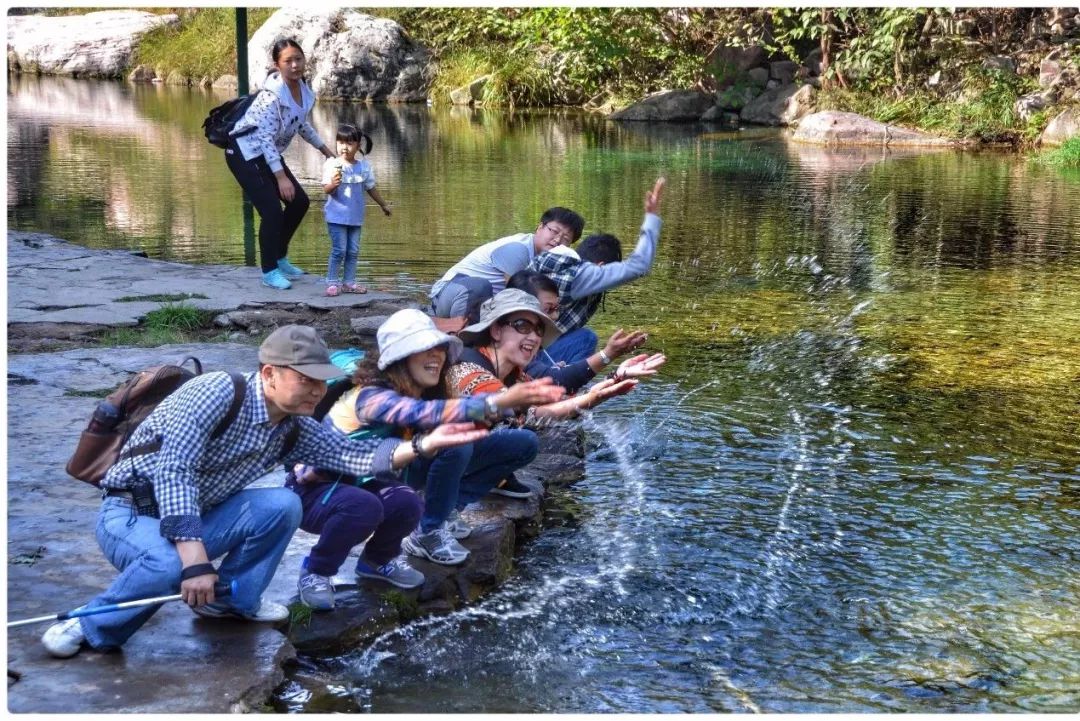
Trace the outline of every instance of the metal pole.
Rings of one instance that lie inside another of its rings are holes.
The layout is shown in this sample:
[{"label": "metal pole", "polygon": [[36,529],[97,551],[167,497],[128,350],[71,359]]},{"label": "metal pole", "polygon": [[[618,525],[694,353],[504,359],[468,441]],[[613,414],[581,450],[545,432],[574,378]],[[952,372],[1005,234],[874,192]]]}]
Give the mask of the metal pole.
[{"label": "metal pole", "polygon": [[[247,44],[247,8],[235,8],[236,40],[238,95],[245,95],[249,93]],[[254,213],[252,203],[245,192],[242,203],[243,230],[244,236],[244,261],[246,266],[255,266]]]}]

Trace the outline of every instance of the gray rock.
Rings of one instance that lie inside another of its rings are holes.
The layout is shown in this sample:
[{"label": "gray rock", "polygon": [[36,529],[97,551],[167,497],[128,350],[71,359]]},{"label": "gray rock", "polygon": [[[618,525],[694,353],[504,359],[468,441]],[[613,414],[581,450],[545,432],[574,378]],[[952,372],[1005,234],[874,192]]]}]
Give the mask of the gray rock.
[{"label": "gray rock", "polygon": [[854,113],[827,111],[810,115],[802,119],[791,138],[797,142],[831,145],[877,145],[885,147],[894,146],[948,146],[952,144],[949,140],[894,126],[884,124]]},{"label": "gray rock", "polygon": [[[121,78],[129,65],[132,53],[142,36],[150,30],[163,25],[174,25],[180,21],[175,14],[158,15],[137,10],[108,10],[81,15],[59,16],[28,15],[24,16],[8,16],[7,38],[10,67],[25,71],[85,77]],[[10,62],[13,54],[16,62]]]},{"label": "gray rock", "polygon": [[475,79],[467,84],[450,92],[450,100],[455,105],[469,105],[479,103],[483,100],[484,89],[492,76],[488,74]]},{"label": "gray rock", "polygon": [[368,316],[349,319],[351,329],[360,335],[374,336],[379,326],[390,317],[387,315],[379,315],[375,316]]},{"label": "gray rock", "polygon": [[791,125],[810,112],[813,103],[814,89],[809,85],[798,86],[793,84],[768,90],[747,104],[740,113],[741,120],[749,123],[774,126]]},{"label": "gray rock", "polygon": [[238,90],[238,80],[237,76],[230,74],[225,74],[213,81],[212,86],[213,88],[235,92]]},{"label": "gray rock", "polygon": [[1017,64],[1016,60],[1008,56],[989,56],[983,60],[982,67],[986,69],[998,70],[1009,73],[1016,73],[1017,68]]},{"label": "gray rock", "polygon": [[1080,136],[1080,108],[1073,107],[1065,110],[1056,116],[1048,125],[1040,137],[1040,144],[1047,146],[1057,146],[1062,144],[1068,139]]},{"label": "gray rock", "polygon": [[128,76],[128,82],[152,82],[156,75],[152,67],[142,64],[135,67]]},{"label": "gray rock", "polygon": [[1022,121],[1028,121],[1033,115],[1049,107],[1052,103],[1052,92],[1042,92],[1038,93],[1033,93],[1020,97],[1014,104],[1014,110]]},{"label": "gray rock", "polygon": [[822,54],[819,46],[807,54],[802,63],[807,69],[809,76],[816,77],[821,75],[821,64]]},{"label": "gray rock", "polygon": [[610,120],[676,122],[697,121],[706,110],[714,104],[713,98],[706,94],[695,91],[672,90],[655,93],[636,103],[609,116]]},{"label": "gray rock", "polygon": [[753,85],[764,89],[768,81],[770,71],[766,68],[753,68],[746,72],[749,80]]},{"label": "gray rock", "polygon": [[1045,59],[1040,63],[1039,78],[1039,85],[1043,88],[1047,88],[1055,82],[1061,74],[1063,69],[1061,61]]},{"label": "gray rock", "polygon": [[709,123],[720,122],[723,114],[723,108],[717,105],[710,108],[701,116],[700,121],[702,122]]},{"label": "gray rock", "polygon": [[715,49],[706,59],[706,65],[710,68],[714,67],[722,70],[728,68],[743,72],[766,63],[768,55],[767,51],[759,46],[744,47],[734,47],[722,46]]},{"label": "gray rock", "polygon": [[793,82],[800,67],[798,63],[786,60],[784,61],[777,61],[770,63],[769,70],[769,77],[776,80],[785,85]]},{"label": "gray rock", "polygon": [[253,35],[248,46],[251,68],[249,75],[250,88],[260,87],[272,65],[270,52],[274,42],[281,37],[293,37],[303,48],[307,57],[307,71],[312,89],[321,97],[394,102],[420,102],[425,100],[433,74],[427,50],[412,41],[400,25],[389,19],[373,17],[347,8],[284,8],[276,12]]}]

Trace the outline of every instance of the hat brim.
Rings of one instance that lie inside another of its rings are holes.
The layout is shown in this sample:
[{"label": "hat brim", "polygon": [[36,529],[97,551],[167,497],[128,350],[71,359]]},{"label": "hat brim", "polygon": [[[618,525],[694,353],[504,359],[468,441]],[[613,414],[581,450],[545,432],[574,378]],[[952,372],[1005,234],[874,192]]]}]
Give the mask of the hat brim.
[{"label": "hat brim", "polygon": [[417,353],[421,353],[443,345],[447,345],[447,365],[452,364],[459,358],[463,349],[463,342],[456,337],[431,328],[414,334],[402,339],[390,346],[380,353],[378,364],[379,370],[385,370],[388,366],[397,361]]},{"label": "hat brim", "polygon": [[465,327],[458,334],[458,338],[467,343],[474,341],[482,335],[490,326],[503,317],[518,312],[526,312],[540,317],[542,323],[545,329],[544,335],[541,341],[541,348],[549,345],[563,333],[554,322],[547,315],[528,305],[521,304],[512,306],[502,310],[499,315]]},{"label": "hat brim", "polygon": [[339,367],[330,363],[322,364],[288,365],[288,367],[305,376],[318,380],[327,381],[342,377],[346,375],[345,371]]}]

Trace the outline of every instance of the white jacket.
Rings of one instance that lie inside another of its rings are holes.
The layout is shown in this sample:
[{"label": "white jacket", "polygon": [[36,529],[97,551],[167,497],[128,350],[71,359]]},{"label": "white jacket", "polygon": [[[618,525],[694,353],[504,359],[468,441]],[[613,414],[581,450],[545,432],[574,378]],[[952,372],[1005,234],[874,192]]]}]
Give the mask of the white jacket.
[{"label": "white jacket", "polygon": [[238,133],[251,128],[255,130],[235,139],[246,161],[262,155],[273,173],[281,170],[283,165],[281,156],[297,132],[312,146],[320,149],[325,143],[306,119],[315,104],[315,95],[304,82],[300,82],[302,104],[297,106],[287,85],[281,78],[278,72],[274,71],[267,77],[262,90],[267,92],[260,92],[243,117],[237,121],[230,134],[234,136]]}]

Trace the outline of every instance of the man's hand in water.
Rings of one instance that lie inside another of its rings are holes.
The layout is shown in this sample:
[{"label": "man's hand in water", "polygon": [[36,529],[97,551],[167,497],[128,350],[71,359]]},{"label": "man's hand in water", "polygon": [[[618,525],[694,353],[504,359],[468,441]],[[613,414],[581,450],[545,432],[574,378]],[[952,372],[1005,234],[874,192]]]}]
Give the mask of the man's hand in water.
[{"label": "man's hand in water", "polygon": [[655,183],[651,191],[647,192],[645,196],[644,208],[646,213],[658,214],[662,195],[663,188],[666,182],[665,178],[659,177]]}]

